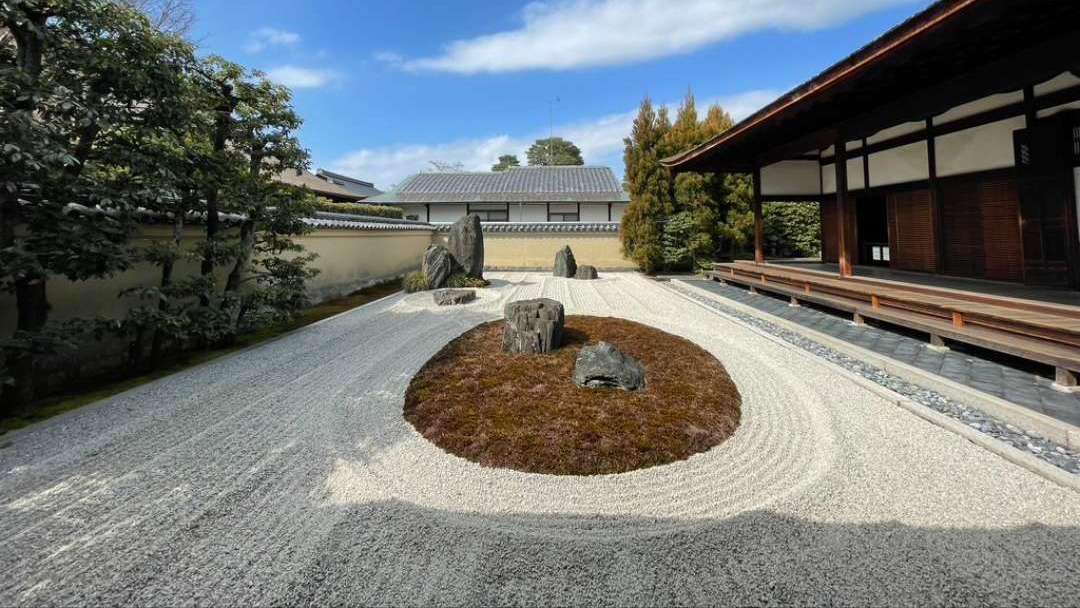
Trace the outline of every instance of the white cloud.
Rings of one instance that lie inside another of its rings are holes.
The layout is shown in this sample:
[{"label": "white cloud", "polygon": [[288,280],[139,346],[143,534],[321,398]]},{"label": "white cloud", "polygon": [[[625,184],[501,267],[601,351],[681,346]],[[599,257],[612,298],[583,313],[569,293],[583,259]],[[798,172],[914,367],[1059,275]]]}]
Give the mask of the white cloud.
[{"label": "white cloud", "polygon": [[292,65],[282,65],[267,70],[267,76],[271,80],[291,88],[319,88],[330,84],[338,79],[338,75],[335,71],[326,69],[310,68]]},{"label": "white cloud", "polygon": [[520,28],[451,42],[439,56],[406,60],[400,65],[409,70],[429,70],[469,74],[487,72],[492,73],[534,69],[557,70],[628,63],[687,52],[750,32],[771,29],[806,31],[825,28],[892,5],[909,4],[916,0],[677,0],[553,0],[531,3],[523,12],[523,24]]},{"label": "white cloud", "polygon": [[405,62],[405,58],[398,52],[382,50],[374,53],[373,57],[376,61],[394,66],[400,66]]},{"label": "white cloud", "polygon": [[294,46],[300,42],[301,36],[295,32],[287,31],[269,27],[263,27],[250,33],[248,37],[248,43],[244,46],[245,50],[251,53],[258,53],[271,46]]},{"label": "white cloud", "polygon": [[[479,138],[440,143],[395,145],[361,149],[350,153],[330,163],[331,170],[372,181],[380,188],[386,190],[410,175],[431,168],[430,161],[460,163],[465,171],[488,171],[501,154],[516,154],[522,163],[526,163],[525,150],[538,138],[549,136],[547,130],[518,136],[502,134]],[[588,164],[610,166],[618,175],[622,174],[623,139],[629,135],[633,120],[637,113],[636,109],[604,116],[593,120],[556,126],[552,131],[554,135],[570,140],[582,150],[583,157]],[[732,96],[700,101],[698,106],[702,113],[709,104],[718,103],[736,120],[740,120],[778,96],[776,91],[751,91]],[[678,104],[668,104],[670,110],[673,114]]]}]

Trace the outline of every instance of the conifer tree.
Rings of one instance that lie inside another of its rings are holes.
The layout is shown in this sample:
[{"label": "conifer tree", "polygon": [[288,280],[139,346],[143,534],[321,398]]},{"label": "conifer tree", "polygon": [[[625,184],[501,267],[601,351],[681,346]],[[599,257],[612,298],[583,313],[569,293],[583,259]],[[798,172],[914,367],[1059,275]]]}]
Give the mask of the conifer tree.
[{"label": "conifer tree", "polygon": [[634,121],[631,136],[624,140],[625,181],[630,197],[630,202],[621,222],[620,233],[624,254],[634,261],[643,272],[653,273],[663,266],[662,221],[673,212],[669,171],[660,162],[664,137],[672,128],[665,108],[655,111],[650,100],[647,96],[641,104],[638,114]]}]

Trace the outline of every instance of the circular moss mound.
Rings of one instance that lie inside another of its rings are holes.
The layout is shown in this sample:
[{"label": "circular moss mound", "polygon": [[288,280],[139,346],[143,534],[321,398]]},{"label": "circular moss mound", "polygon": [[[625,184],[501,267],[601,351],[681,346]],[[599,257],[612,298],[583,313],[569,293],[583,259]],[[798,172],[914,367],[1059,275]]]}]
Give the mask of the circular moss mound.
[{"label": "circular moss mound", "polygon": [[[714,357],[690,341],[635,322],[609,317],[567,316],[563,347],[546,355],[504,354],[501,349],[503,320],[480,325],[449,343],[416,374],[405,395],[404,416],[424,437],[446,451],[485,466],[548,474],[579,475],[618,473],[674,462],[714,447],[730,436],[739,425],[741,396],[724,368]],[[638,391],[580,388],[573,383],[574,362],[581,346],[605,340],[642,363],[646,369],[647,385]]]}]

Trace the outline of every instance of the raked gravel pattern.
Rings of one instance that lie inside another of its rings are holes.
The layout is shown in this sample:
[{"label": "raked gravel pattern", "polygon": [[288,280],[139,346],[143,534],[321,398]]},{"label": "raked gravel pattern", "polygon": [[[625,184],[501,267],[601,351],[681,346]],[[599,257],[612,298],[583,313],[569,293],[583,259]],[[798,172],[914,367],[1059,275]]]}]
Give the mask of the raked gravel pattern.
[{"label": "raked gravel pattern", "polygon": [[[249,350],[179,373],[0,439],[0,605],[368,605],[615,604],[1045,605],[1074,603],[1080,595],[1080,497],[884,400],[808,354],[697,305],[640,275],[605,273],[597,281],[578,281],[531,273],[500,273],[475,303],[437,308],[427,294],[395,295]],[[611,315],[642,322],[690,339],[713,353],[728,369],[744,397],[742,426],[727,442],[685,461],[617,475],[570,478],[488,469],[442,452],[418,435],[400,414],[410,377],[448,341],[479,323],[498,317],[505,301],[540,296],[558,298],[571,314]]]},{"label": "raked gravel pattern", "polygon": [[963,403],[889,373],[883,369],[829,348],[797,332],[785,329],[757,316],[742,312],[719,301],[711,292],[707,294],[683,281],[665,282],[678,291],[708,307],[791,343],[817,356],[824,358],[895,392],[957,420],[976,430],[1002,441],[1017,449],[1030,453],[1072,474],[1080,475],[1080,453],[1040,436],[1032,434]]}]

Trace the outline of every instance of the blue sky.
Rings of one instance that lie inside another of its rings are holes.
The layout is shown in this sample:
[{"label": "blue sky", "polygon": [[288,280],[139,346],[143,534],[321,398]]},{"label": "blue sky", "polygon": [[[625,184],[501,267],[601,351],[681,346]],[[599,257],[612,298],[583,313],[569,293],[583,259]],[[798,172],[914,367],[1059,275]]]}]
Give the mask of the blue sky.
[{"label": "blue sky", "polygon": [[610,165],[620,176],[622,144],[637,106],[646,94],[658,103],[676,104],[692,87],[700,106],[718,100],[737,120],[835,62],[928,4],[926,0],[581,0],[541,2],[445,0],[438,2],[323,0],[195,0],[197,21],[191,36],[202,49],[265,71],[294,90],[296,108],[305,120],[301,140],[312,152],[314,166],[348,173],[388,188],[410,174],[430,168],[429,161],[460,162],[467,170],[487,170],[499,154],[522,154],[531,141],[552,132],[578,143],[588,163]]}]

